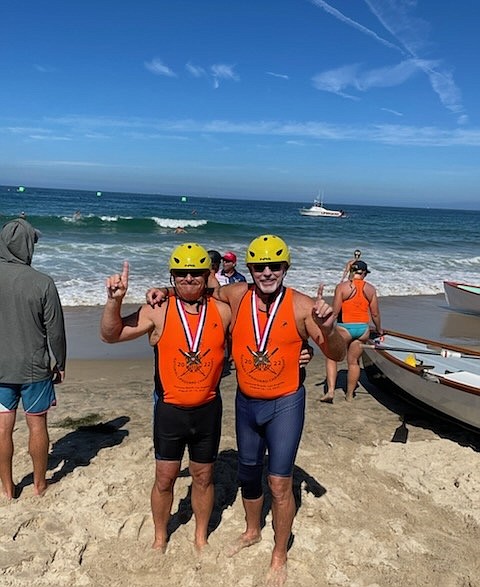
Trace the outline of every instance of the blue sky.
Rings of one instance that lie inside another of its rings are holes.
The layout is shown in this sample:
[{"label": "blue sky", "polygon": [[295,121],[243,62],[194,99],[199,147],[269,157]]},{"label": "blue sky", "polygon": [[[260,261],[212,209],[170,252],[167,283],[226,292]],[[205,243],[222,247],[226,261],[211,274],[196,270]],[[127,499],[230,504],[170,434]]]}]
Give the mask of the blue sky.
[{"label": "blue sky", "polygon": [[478,1],[444,2],[437,0],[168,0],[86,0],[74,2],[51,0],[18,0],[2,10],[0,50],[0,184],[267,199],[309,202],[322,189],[327,203],[480,208],[480,110]]}]

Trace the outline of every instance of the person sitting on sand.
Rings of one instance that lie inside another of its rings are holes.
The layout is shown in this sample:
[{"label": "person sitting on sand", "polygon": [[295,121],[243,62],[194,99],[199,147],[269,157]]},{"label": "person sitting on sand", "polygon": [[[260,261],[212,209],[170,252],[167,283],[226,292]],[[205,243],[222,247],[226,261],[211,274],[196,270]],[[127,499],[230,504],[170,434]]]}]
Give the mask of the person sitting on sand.
[{"label": "person sitting on sand", "polygon": [[[347,354],[348,370],[346,396],[346,401],[352,401],[358,383],[360,372],[359,360],[362,354],[362,344],[368,340],[370,332],[369,322],[371,318],[379,335],[383,332],[381,328],[381,320],[376,290],[373,285],[365,281],[366,275],[370,272],[365,262],[359,260],[353,263],[351,267],[349,280],[340,282],[335,289],[333,304],[333,310],[339,316],[338,329],[347,344]],[[327,381],[327,391],[320,401],[329,403],[333,402],[337,376],[337,361],[327,357],[326,361]]]}]

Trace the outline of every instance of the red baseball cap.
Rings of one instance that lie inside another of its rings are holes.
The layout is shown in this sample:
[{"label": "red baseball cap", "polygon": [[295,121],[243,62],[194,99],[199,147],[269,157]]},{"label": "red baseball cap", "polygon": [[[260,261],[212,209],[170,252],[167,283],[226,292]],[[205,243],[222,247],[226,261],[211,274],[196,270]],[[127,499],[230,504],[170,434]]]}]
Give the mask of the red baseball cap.
[{"label": "red baseball cap", "polygon": [[227,251],[223,256],[222,259],[228,261],[232,261],[230,262],[236,263],[237,259],[236,255],[231,251]]}]

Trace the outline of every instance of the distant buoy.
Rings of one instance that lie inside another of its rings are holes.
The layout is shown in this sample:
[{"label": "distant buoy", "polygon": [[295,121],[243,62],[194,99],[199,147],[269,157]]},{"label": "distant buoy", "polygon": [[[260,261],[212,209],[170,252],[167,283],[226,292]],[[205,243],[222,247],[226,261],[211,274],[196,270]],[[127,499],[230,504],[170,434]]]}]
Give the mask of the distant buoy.
[{"label": "distant buoy", "polygon": [[186,196],[182,196],[181,199],[182,202],[187,202],[187,198]]},{"label": "distant buoy", "polygon": [[17,189],[18,192],[23,192],[25,191],[25,187],[21,186],[20,185]]},{"label": "distant buoy", "polygon": [[96,194],[96,196],[100,197],[101,195],[102,197],[102,193],[101,191],[97,191]]}]

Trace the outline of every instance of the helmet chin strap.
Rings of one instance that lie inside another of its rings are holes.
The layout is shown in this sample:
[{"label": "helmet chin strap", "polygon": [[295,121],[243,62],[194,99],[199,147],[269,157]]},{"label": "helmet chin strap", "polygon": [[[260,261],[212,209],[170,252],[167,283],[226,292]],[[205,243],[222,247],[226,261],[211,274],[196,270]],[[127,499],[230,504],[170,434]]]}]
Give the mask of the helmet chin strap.
[{"label": "helmet chin strap", "polygon": [[188,300],[184,298],[179,294],[175,284],[174,276],[170,275],[170,282],[175,292],[175,296],[184,304],[192,306],[197,306],[197,313],[199,308],[203,303],[205,298],[205,287],[204,291],[200,297],[193,300]]}]

